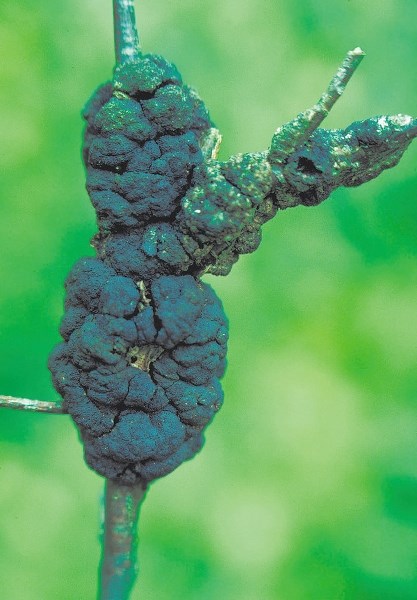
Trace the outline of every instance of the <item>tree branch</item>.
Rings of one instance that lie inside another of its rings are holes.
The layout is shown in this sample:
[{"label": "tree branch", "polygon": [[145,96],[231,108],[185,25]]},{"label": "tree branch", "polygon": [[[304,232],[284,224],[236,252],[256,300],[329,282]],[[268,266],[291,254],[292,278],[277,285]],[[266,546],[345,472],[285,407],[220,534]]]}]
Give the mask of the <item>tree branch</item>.
[{"label": "tree branch", "polygon": [[58,401],[54,402],[34,400],[22,398],[18,398],[10,396],[0,395],[0,408],[10,408],[24,411],[48,413],[53,414],[66,414],[66,412],[62,405],[62,402]]},{"label": "tree branch", "polygon": [[350,79],[365,55],[363,51],[358,47],[353,50],[348,52],[341,65],[332,79],[327,89],[321,96],[317,103],[312,107],[299,114],[296,118],[280,127],[276,131],[273,137],[269,157],[272,162],[279,164],[283,162],[305,142],[320,125],[329,113],[333,106],[343,93]]},{"label": "tree branch", "polygon": [[140,44],[135,19],[134,0],[113,0],[114,26],[114,36],[116,63],[121,64],[137,57],[140,52]]},{"label": "tree branch", "polygon": [[[100,565],[99,600],[127,600],[134,584],[138,573],[137,558],[137,546],[138,542],[137,529],[140,507],[145,495],[146,487],[140,484],[128,486],[119,484],[107,478],[105,486],[105,495],[102,540],[102,552]],[[117,66],[138,57],[140,53],[140,44],[135,19],[134,0],[113,0],[115,58]]]},{"label": "tree branch", "polygon": [[315,116],[315,120],[312,124],[312,132],[318,127],[333,107],[336,102],[342,95],[350,79],[366,54],[358,47],[353,50],[348,52],[341,65],[332,79],[326,91],[323,93],[315,107],[311,109]]},{"label": "tree branch", "polygon": [[100,569],[101,587],[99,593],[99,600],[127,600],[134,584],[138,573],[137,558],[137,529],[140,507],[145,495],[146,487],[141,485],[127,486],[120,485],[113,481],[107,479],[105,487],[105,496],[102,555]]}]

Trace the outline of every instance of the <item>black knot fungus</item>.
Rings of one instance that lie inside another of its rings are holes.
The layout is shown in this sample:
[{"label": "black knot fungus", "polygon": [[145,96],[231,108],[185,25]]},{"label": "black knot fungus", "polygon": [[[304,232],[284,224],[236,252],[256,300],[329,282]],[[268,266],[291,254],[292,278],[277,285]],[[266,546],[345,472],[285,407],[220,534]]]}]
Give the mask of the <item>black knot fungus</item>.
[{"label": "black knot fungus", "polygon": [[68,277],[66,311],[61,329],[65,341],[52,354],[49,362],[55,386],[64,398],[65,406],[79,427],[84,440],[87,463],[102,475],[128,483],[139,479],[146,481],[166,474],[195,453],[202,446],[204,429],[224,401],[219,379],[224,374],[227,337],[227,322],[220,302],[211,288],[191,275],[175,276],[171,275],[159,276],[153,282],[136,281],[121,275],[97,258],[79,260]]},{"label": "black knot fungus", "polygon": [[380,117],[357,123],[343,130],[318,129],[364,54],[358,48],[350,52],[318,104],[275,131],[269,151],[234,156],[225,162],[215,159],[221,137],[197,93],[184,84],[175,66],[159,56],[137,54],[116,67],[113,80],[98,89],[82,113],[87,123],[83,155],[87,171],[87,189],[97,214],[98,232],[93,241],[98,257],[80,259],[67,278],[65,312],[60,328],[64,341],[52,353],[49,364],[55,386],[64,399],[64,406],[81,430],[87,463],[103,476],[127,484],[147,482],[169,473],[201,448],[204,430],[222,404],[223,396],[219,380],[224,373],[228,328],[222,306],[212,289],[199,278],[206,272],[225,276],[241,254],[253,252],[261,241],[261,226],[281,209],[300,204],[313,205],[322,201],[338,186],[360,185],[396,163],[417,132],[417,123],[407,116]]}]

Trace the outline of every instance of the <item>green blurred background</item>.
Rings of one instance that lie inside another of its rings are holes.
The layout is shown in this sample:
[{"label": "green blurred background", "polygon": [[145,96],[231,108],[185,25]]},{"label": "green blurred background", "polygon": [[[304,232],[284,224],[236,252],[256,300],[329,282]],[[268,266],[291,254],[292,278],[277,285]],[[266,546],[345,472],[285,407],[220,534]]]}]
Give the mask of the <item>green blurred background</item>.
[{"label": "green blurred background", "polygon": [[[396,168],[358,189],[339,190],[321,207],[289,209],[264,227],[264,241],[256,254],[242,258],[227,278],[208,278],[223,299],[231,324],[229,366],[224,381],[226,403],[208,431],[206,447],[198,457],[151,487],[142,512],[140,528],[140,579],[132,600],[417,600],[417,259],[416,233],[417,143]],[[43,399],[56,399],[46,366],[48,352],[57,341],[65,275],[78,257],[93,253],[88,243],[95,230],[94,214],[85,192],[80,158],[81,128],[80,109],[94,88],[110,76],[113,62],[111,0],[2,0],[0,7],[0,282],[0,393]],[[360,44],[368,56],[325,125],[340,128],[355,120],[378,114],[417,113],[416,0],[222,0],[142,1],[136,6],[144,50],[161,53],[178,65],[186,81],[198,89],[224,136],[221,156],[266,148],[276,127],[316,101],[347,50]],[[68,416],[28,415],[2,409],[0,417],[0,597],[9,600],[89,600],[95,597],[101,480],[84,466],[81,446]]]}]

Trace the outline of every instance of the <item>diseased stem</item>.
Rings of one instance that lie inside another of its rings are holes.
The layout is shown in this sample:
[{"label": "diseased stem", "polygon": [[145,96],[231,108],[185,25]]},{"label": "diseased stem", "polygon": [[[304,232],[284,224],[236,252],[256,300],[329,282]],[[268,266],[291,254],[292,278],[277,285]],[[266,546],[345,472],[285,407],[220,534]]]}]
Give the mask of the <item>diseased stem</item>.
[{"label": "diseased stem", "polygon": [[22,398],[18,398],[10,396],[0,395],[0,407],[9,408],[25,411],[58,414],[66,414],[66,412],[63,408],[61,400],[54,402],[34,400]]},{"label": "diseased stem", "polygon": [[284,162],[291,154],[307,140],[320,125],[343,93],[350,79],[365,55],[361,48],[356,48],[348,52],[341,65],[332,79],[327,89],[321,96],[317,103],[312,107],[299,114],[295,119],[290,122],[285,124],[277,129],[274,135],[269,157],[276,163]]},{"label": "diseased stem", "polygon": [[120,485],[110,480],[106,480],[105,489],[104,524],[101,565],[100,566],[100,587],[98,600],[127,600],[136,579],[138,571],[137,560],[137,529],[140,507],[145,495],[146,487],[141,485],[127,486]]},{"label": "diseased stem", "polygon": [[[105,493],[101,561],[100,566],[98,600],[128,600],[138,572],[137,557],[138,536],[137,531],[140,507],[145,495],[146,485],[137,484],[131,486],[121,485],[107,478],[105,486]],[[140,55],[140,43],[135,21],[134,0],[113,0],[114,28],[114,36],[116,64],[122,64]]]},{"label": "diseased stem", "polygon": [[113,0],[114,26],[114,36],[116,63],[121,64],[138,56],[140,52],[140,43],[135,21],[134,0]]}]

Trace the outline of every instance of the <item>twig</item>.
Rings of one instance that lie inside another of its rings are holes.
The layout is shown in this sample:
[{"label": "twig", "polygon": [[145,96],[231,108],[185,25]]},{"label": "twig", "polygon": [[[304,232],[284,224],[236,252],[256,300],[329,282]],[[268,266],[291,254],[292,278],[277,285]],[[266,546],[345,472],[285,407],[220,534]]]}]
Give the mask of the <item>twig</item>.
[{"label": "twig", "polygon": [[114,36],[116,63],[120,64],[134,58],[140,54],[140,43],[135,21],[134,0],[113,0],[114,26]]},{"label": "twig", "polygon": [[274,162],[279,163],[283,162],[305,142],[320,125],[329,113],[333,106],[343,93],[350,79],[365,55],[363,51],[358,47],[353,50],[348,52],[344,60],[336,73],[332,79],[327,89],[314,106],[299,114],[295,119],[290,122],[285,124],[277,129],[274,135],[270,152],[270,157]]},{"label": "twig", "polygon": [[66,414],[66,412],[62,405],[61,401],[54,402],[34,400],[22,398],[18,398],[10,396],[0,395],[0,407],[9,408],[25,411],[58,414]]},{"label": "twig", "polygon": [[[140,507],[145,495],[146,487],[139,484],[128,486],[120,485],[107,478],[105,486],[105,493],[102,544],[102,552],[100,566],[100,578],[98,600],[127,600],[134,584],[138,573],[137,559],[137,547],[138,541],[137,530]],[[135,21],[134,0],[113,0],[114,28],[114,36],[116,64],[121,64],[137,57],[140,53],[139,38]]]},{"label": "twig", "polygon": [[323,93],[318,102],[310,111],[312,112],[311,131],[306,132],[308,136],[317,128],[328,114],[336,102],[342,95],[350,79],[366,54],[358,47],[348,53],[335,75],[332,79],[326,91]]},{"label": "twig", "polygon": [[105,489],[104,524],[102,554],[100,569],[101,588],[98,595],[99,600],[127,600],[134,584],[138,573],[137,560],[137,529],[140,507],[145,495],[146,488],[140,485],[128,486],[123,486],[107,479]]}]

